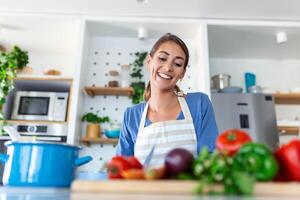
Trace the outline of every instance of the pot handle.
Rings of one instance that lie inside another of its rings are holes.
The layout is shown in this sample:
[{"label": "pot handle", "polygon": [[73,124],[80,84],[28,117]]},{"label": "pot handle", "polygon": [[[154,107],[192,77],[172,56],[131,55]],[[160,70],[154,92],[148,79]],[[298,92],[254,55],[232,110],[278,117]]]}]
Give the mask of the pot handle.
[{"label": "pot handle", "polygon": [[5,163],[6,163],[9,157],[9,155],[5,154],[1,154],[0,152],[0,162]]},{"label": "pot handle", "polygon": [[80,166],[89,162],[93,159],[91,156],[83,156],[85,157],[81,157],[75,160],[75,164],[76,166]]}]

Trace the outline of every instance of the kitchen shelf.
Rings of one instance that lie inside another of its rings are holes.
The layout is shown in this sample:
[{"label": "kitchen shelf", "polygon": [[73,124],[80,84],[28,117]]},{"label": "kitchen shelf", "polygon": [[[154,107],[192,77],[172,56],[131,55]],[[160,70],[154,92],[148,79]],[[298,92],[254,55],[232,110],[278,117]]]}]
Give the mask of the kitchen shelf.
[{"label": "kitchen shelf", "polygon": [[300,104],[300,93],[288,93],[284,94],[277,93],[273,94],[275,100],[275,104]]},{"label": "kitchen shelf", "polygon": [[113,95],[128,96],[132,96],[134,91],[132,87],[85,87],[85,90],[88,95],[92,97],[94,97],[96,95]]},{"label": "kitchen shelf", "polygon": [[117,144],[119,139],[117,137],[116,139],[112,138],[102,138],[94,139],[86,138],[82,138],[80,141],[85,144],[87,145],[94,144],[112,144],[116,145]]},{"label": "kitchen shelf", "polygon": [[74,80],[71,78],[66,77],[50,76],[22,76],[16,75],[18,76],[13,79],[16,81],[24,80],[27,81],[62,81],[71,82]]},{"label": "kitchen shelf", "polygon": [[65,121],[61,122],[63,121],[48,121],[44,120],[46,121],[40,120],[7,120],[5,121],[9,124],[67,124],[67,122]]},{"label": "kitchen shelf", "polygon": [[298,135],[299,133],[299,127],[289,126],[279,126],[277,127],[280,135]]}]

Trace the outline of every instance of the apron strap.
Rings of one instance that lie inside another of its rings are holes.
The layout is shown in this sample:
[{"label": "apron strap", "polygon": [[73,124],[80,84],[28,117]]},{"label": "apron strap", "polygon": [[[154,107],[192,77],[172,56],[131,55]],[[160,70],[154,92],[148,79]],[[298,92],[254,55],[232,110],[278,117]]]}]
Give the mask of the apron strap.
[{"label": "apron strap", "polygon": [[179,95],[178,100],[180,105],[184,116],[186,118],[184,119],[191,120],[192,120],[192,117],[188,106],[186,101],[184,97],[180,97]]},{"label": "apron strap", "polygon": [[139,131],[140,133],[141,129],[142,131],[145,125],[147,113],[149,105],[149,101],[148,101],[145,106],[144,109],[140,123],[139,128],[138,132]]}]

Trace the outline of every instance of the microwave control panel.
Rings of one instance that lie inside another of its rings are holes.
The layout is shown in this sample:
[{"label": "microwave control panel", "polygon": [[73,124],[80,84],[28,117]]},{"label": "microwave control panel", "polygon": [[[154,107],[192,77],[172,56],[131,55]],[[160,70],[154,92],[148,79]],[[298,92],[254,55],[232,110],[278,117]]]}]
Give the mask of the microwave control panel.
[{"label": "microwave control panel", "polygon": [[67,136],[68,132],[68,128],[67,124],[63,123],[53,124],[42,124],[28,123],[26,124],[17,124],[13,125],[16,130],[22,135],[41,136]]},{"label": "microwave control panel", "polygon": [[54,104],[54,110],[53,108],[54,113],[53,118],[54,116],[55,121],[65,121],[67,112],[68,97],[68,93],[57,93],[57,95]]}]

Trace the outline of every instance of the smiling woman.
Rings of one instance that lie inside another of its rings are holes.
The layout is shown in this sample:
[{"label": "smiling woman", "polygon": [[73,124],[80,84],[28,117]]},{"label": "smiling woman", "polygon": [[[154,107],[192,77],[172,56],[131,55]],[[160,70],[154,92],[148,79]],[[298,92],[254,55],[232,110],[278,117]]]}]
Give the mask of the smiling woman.
[{"label": "smiling woman", "polygon": [[143,163],[154,145],[156,146],[155,151],[153,154],[150,166],[153,167],[163,165],[165,157],[169,151],[175,148],[183,148],[188,150],[195,156],[198,154],[201,147],[206,146],[211,151],[213,151],[216,137],[218,132],[211,103],[207,95],[200,92],[194,93],[184,94],[176,84],[180,80],[184,77],[189,59],[189,52],[187,47],[183,41],[173,34],[167,33],[160,38],[154,45],[150,53],[146,59],[147,68],[150,75],[150,80],[147,86],[144,96],[145,101],[137,105],[127,109],[125,112],[124,117],[117,154],[129,156],[134,155]]}]

